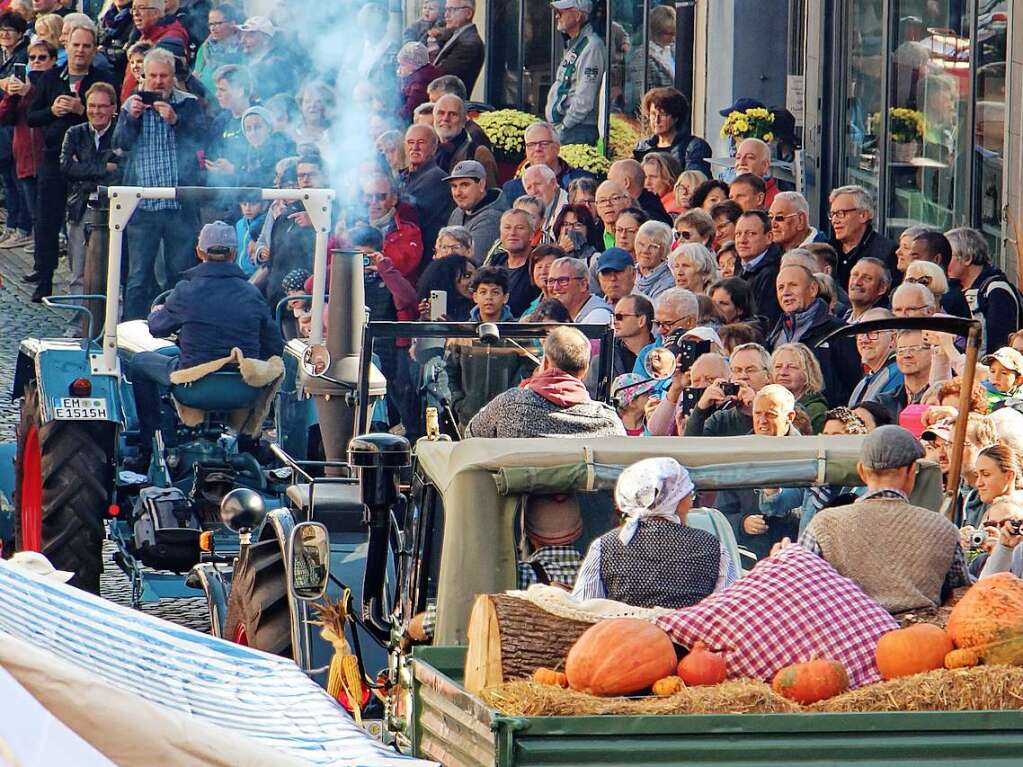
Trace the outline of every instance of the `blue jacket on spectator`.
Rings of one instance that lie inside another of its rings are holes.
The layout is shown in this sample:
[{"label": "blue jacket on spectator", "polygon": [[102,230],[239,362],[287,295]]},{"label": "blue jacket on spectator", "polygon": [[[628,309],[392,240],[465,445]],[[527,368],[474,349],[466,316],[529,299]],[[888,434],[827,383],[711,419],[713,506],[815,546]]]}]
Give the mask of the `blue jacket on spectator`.
[{"label": "blue jacket on spectator", "polygon": [[266,218],[265,210],[252,219],[247,219],[243,216],[239,218],[235,225],[237,241],[237,252],[236,263],[247,277],[255,273],[257,265],[249,254],[249,244],[256,241]]},{"label": "blue jacket on spectator", "polygon": [[248,283],[243,272],[233,263],[208,261],[189,269],[167,298],[166,303],[152,312],[147,319],[153,337],[165,337],[177,331],[180,353],[178,368],[187,368],[225,357],[237,346],[247,358],[265,359],[283,352],[283,340],[265,299],[256,287]]}]

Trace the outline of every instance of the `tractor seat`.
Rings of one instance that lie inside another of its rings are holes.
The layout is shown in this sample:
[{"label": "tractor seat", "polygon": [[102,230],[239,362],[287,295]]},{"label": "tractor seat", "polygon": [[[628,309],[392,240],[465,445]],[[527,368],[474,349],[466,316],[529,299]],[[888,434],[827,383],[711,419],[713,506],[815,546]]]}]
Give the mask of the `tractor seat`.
[{"label": "tractor seat", "polygon": [[[317,481],[314,490],[312,484],[294,484],[287,488],[287,495],[294,507],[308,515],[311,519],[324,523],[330,532],[362,532],[363,507],[359,482]],[[310,514],[310,494],[316,506],[314,512]]]},{"label": "tractor seat", "polygon": [[244,381],[239,372],[227,370],[211,373],[193,382],[172,385],[171,394],[175,400],[183,406],[208,412],[213,411],[231,411],[249,407],[254,404],[263,391],[262,387],[251,386]]}]

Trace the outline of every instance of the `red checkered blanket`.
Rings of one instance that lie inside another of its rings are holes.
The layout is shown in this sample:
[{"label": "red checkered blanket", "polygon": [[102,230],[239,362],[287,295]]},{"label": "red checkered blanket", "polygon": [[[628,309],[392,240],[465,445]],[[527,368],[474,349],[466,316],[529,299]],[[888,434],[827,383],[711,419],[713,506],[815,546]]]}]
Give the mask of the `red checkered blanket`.
[{"label": "red checkered blanket", "polygon": [[758,563],[750,573],[722,591],[711,595],[699,603],[654,620],[677,643],[689,648],[699,639],[715,651],[724,651],[730,678],[754,678],[770,681],[779,668],[820,657],[841,662],[847,670],[851,689],[881,680],[875,661],[875,647],[881,635],[899,627],[890,614],[862,591],[855,582],[843,576],[822,559],[798,546],[791,546],[776,555]]}]

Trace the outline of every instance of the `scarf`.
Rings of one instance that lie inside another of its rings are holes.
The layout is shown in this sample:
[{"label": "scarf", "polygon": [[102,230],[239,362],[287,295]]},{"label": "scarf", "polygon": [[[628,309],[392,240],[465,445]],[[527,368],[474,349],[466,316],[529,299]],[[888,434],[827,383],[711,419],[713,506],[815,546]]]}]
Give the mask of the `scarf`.
[{"label": "scarf", "polygon": [[797,342],[821,318],[827,314],[828,306],[822,299],[818,298],[805,311],[782,315],[782,329],[785,343]]},{"label": "scarf", "polygon": [[560,408],[565,408],[590,401],[589,395],[583,383],[578,379],[556,368],[551,368],[523,381],[519,386],[531,391]]},{"label": "scarf", "polygon": [[616,506],[628,519],[617,536],[625,546],[631,541],[643,519],[659,518],[681,525],[676,510],[678,503],[695,492],[695,488],[687,470],[671,457],[643,459],[625,468],[618,479],[614,490]]},{"label": "scarf", "polygon": [[386,233],[393,227],[395,217],[396,207],[391,209],[388,213],[378,219],[369,221],[371,225],[382,233]]},{"label": "scarf", "polygon": [[658,283],[665,279],[665,274],[669,272],[669,268],[666,260],[644,277],[636,268],[636,288],[634,292],[642,293],[647,296],[650,290],[657,287]]}]

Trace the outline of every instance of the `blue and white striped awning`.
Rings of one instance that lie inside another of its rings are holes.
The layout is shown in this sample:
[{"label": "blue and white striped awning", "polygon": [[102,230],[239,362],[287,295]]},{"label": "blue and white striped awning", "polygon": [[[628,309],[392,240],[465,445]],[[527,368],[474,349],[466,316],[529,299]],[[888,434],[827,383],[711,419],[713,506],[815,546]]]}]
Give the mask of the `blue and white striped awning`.
[{"label": "blue and white striped awning", "polygon": [[193,716],[243,738],[315,765],[340,765],[416,767],[430,763],[400,755],[369,736],[317,685],[289,660],[221,640],[121,606],[66,585],[39,579],[0,562],[0,630],[54,655],[114,686],[178,713]]}]

